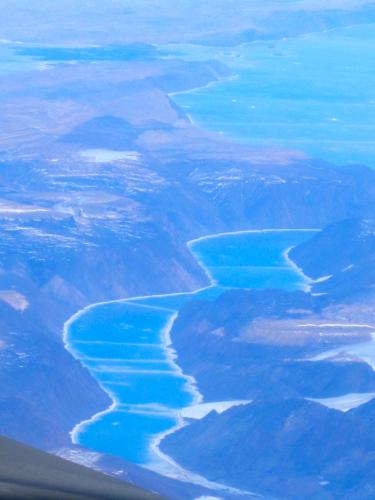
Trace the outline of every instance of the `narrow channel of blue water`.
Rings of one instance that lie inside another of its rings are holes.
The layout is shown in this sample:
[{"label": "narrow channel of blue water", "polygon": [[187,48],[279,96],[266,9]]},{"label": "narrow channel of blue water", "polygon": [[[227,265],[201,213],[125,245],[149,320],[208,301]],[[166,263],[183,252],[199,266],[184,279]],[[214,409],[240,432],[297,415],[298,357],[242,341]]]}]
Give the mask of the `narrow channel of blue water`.
[{"label": "narrow channel of blue water", "polygon": [[199,393],[190,378],[181,373],[174,360],[174,352],[168,345],[168,334],[178,311],[187,302],[198,298],[213,299],[228,288],[257,288],[276,287],[289,290],[302,289],[306,284],[306,278],[287,259],[286,250],[312,237],[313,231],[287,230],[289,231],[247,232],[227,234],[204,238],[189,243],[190,250],[211,277],[212,285],[197,292],[137,298],[95,305],[83,311],[68,322],[66,330],[66,342],[69,349],[90,371],[103,388],[110,394],[114,402],[112,408],[77,426],[73,434],[74,441],[91,449],[116,455],[136,464],[155,467],[160,458],[152,445],[160,435],[177,426],[180,422],[179,411],[183,408],[199,402]]}]

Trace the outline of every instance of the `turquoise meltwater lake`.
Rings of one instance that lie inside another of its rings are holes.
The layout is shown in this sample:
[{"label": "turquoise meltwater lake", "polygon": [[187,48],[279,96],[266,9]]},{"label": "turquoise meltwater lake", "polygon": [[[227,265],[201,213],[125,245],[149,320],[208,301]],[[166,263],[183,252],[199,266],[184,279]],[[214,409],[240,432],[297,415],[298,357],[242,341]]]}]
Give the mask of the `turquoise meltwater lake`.
[{"label": "turquoise meltwater lake", "polygon": [[238,76],[206,87],[172,96],[175,102],[201,127],[223,133],[225,136],[257,146],[302,152],[337,164],[362,163],[375,169],[375,60],[373,48],[375,43],[375,23],[343,28],[280,40],[255,42],[231,48],[207,47],[198,45],[170,46],[164,48],[166,54],[170,53],[189,60],[220,60]]},{"label": "turquoise meltwater lake", "polygon": [[74,442],[97,451],[112,454],[134,463],[166,473],[169,467],[157,446],[162,435],[181,425],[182,421],[180,413],[182,409],[203,402],[200,394],[191,378],[183,374],[178,366],[178,361],[169,340],[169,332],[180,308],[187,302],[199,298],[213,299],[227,289],[234,288],[255,289],[273,287],[289,290],[304,289],[308,286],[308,280],[288,258],[287,253],[290,248],[308,239],[314,234],[314,230],[266,230],[223,234],[197,239],[188,244],[191,251],[210,278],[211,286],[195,292],[135,298],[94,305],[79,312],[66,323],[65,338],[67,348],[89,370],[114,402],[110,408],[77,425],[72,434]]}]

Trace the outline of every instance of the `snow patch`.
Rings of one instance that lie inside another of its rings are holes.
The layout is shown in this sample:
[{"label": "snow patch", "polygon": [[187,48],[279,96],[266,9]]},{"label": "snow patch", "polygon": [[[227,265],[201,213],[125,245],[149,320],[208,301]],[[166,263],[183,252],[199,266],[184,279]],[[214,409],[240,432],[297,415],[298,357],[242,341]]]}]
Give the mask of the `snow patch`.
[{"label": "snow patch", "polygon": [[80,152],[81,158],[88,162],[95,163],[110,163],[123,160],[138,161],[141,155],[135,151],[121,151],[105,149],[88,149]]},{"label": "snow patch", "polygon": [[234,401],[225,401],[219,402],[205,403],[193,406],[186,407],[180,411],[180,416],[184,418],[195,419],[201,419],[208,415],[212,410],[220,414],[224,412],[233,407],[238,406],[249,404],[253,401],[249,400],[236,400]]},{"label": "snow patch", "polygon": [[97,463],[102,456],[99,452],[91,452],[78,449],[62,448],[52,452],[53,454],[71,462],[88,467],[92,469],[101,470],[97,465]]},{"label": "snow patch", "polygon": [[327,276],[323,276],[312,281],[315,284],[324,282],[330,279],[334,275],[325,275]]},{"label": "snow patch", "polygon": [[30,305],[28,301],[25,296],[18,292],[13,290],[0,290],[0,300],[1,300],[11,306],[15,310],[20,312],[24,312]]},{"label": "snow patch", "polygon": [[354,264],[352,264],[346,267],[341,270],[342,272],[346,272],[350,270],[354,267]]},{"label": "snow patch", "polygon": [[350,393],[345,395],[337,397],[325,398],[307,398],[308,400],[316,402],[321,404],[329,408],[334,409],[345,412],[362,405],[370,401],[375,397],[375,393]]}]

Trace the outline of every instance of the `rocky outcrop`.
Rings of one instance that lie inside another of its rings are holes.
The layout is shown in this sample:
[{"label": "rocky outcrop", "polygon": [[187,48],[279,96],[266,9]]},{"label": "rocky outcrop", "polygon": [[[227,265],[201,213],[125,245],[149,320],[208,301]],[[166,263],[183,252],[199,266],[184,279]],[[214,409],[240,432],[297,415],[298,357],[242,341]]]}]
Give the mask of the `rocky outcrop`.
[{"label": "rocky outcrop", "polygon": [[318,281],[313,286],[313,293],[322,294],[321,303],[356,302],[367,301],[373,294],[375,279],[375,218],[353,218],[330,225],[310,240],[293,249],[290,253],[290,257],[310,276]]},{"label": "rocky outcrop", "polygon": [[[278,290],[248,291],[234,290],[225,293],[215,300],[190,302],[180,312],[171,332],[173,344],[178,354],[178,363],[186,373],[194,376],[206,400],[216,401],[236,399],[242,400],[273,396],[286,397],[324,397],[337,396],[352,392],[372,392],[375,388],[375,373],[365,362],[352,363],[343,360],[335,363],[327,361],[308,361],[315,355],[325,350],[349,343],[370,339],[348,328],[350,335],[344,329],[342,337],[337,333],[331,337],[329,328],[320,327],[313,335],[297,326],[302,323],[325,323],[333,321],[313,311],[313,302],[310,296],[301,292],[290,293]],[[260,320],[261,328],[257,327]]]},{"label": "rocky outcrop", "polygon": [[167,437],[162,444],[163,451],[172,454],[186,467],[204,474],[212,480],[223,481],[244,489],[258,491],[280,499],[353,499],[357,498],[370,499],[374,494],[374,459],[375,441],[371,430],[373,422],[360,417],[354,412],[344,413],[326,408],[313,402],[289,399],[255,401],[249,405],[233,408],[219,415],[215,412]]}]

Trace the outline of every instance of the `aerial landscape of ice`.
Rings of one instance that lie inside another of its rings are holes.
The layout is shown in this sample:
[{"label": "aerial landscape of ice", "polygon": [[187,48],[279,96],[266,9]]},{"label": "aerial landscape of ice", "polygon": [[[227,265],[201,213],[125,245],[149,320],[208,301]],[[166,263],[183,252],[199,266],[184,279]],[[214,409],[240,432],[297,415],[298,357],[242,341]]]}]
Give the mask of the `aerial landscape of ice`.
[{"label": "aerial landscape of ice", "polygon": [[4,0],[1,4],[0,35],[0,498],[32,498],[70,498],[204,500],[272,499],[279,500],[373,500],[375,496],[375,172],[375,0],[177,0],[56,0]]}]

